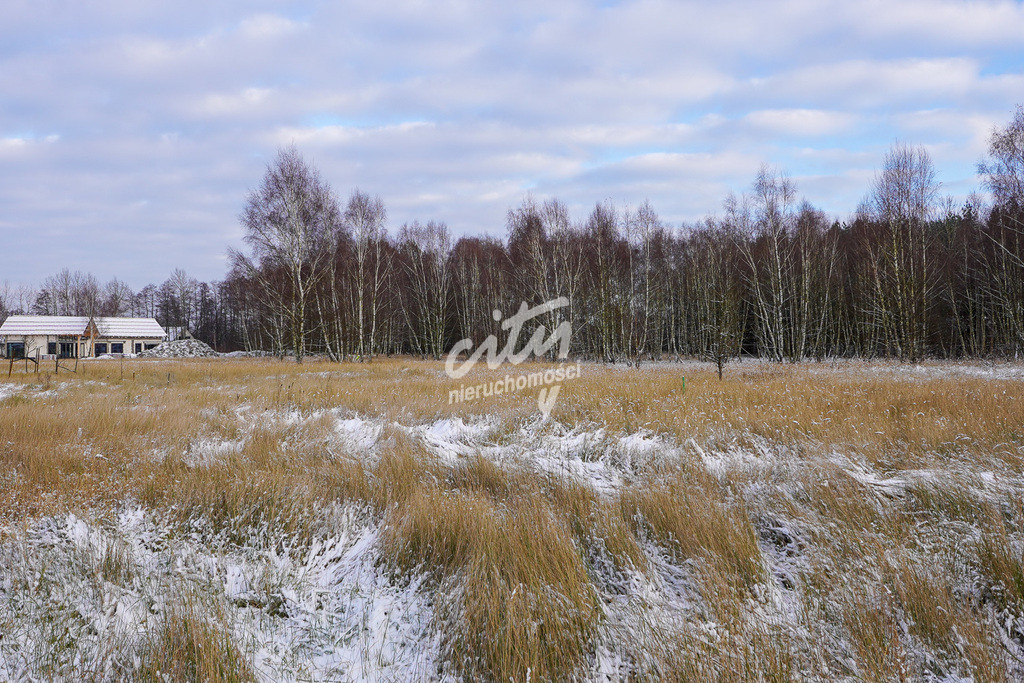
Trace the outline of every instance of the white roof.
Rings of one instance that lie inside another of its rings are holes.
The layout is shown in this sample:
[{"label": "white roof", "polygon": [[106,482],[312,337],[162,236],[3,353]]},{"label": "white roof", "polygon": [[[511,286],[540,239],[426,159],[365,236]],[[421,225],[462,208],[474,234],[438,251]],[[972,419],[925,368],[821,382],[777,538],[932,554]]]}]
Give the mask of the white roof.
[{"label": "white roof", "polygon": [[0,334],[7,335],[66,335],[73,336],[84,335],[89,321],[89,317],[77,316],[44,316],[10,315],[0,327]]},{"label": "white roof", "polygon": [[164,330],[154,318],[99,317],[94,318],[100,337],[151,338],[162,338],[166,336]]},{"label": "white roof", "polygon": [[[16,336],[33,335],[62,335],[73,336],[86,335],[90,318],[82,316],[37,316],[13,315],[8,317],[0,327],[0,335]],[[99,337],[128,338],[165,338],[165,332],[154,318],[96,317],[94,319]]]}]

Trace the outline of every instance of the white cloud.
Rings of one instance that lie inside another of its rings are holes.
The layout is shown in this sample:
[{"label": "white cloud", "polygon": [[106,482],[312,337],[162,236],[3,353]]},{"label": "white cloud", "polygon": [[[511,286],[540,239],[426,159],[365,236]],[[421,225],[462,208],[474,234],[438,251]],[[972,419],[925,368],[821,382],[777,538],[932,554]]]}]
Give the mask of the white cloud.
[{"label": "white cloud", "polygon": [[[238,238],[236,218],[247,188],[255,185],[277,146],[296,143],[341,194],[356,186],[383,195],[395,225],[418,218],[447,220],[456,232],[503,233],[505,210],[529,191],[540,197],[559,195],[582,215],[603,198],[634,204],[648,198],[670,223],[717,210],[726,191],[745,189],[761,161],[791,172],[811,200],[840,215],[850,212],[889,144],[896,139],[929,145],[947,189],[966,192],[992,126],[1007,121],[1024,88],[1024,4],[911,0],[899,2],[695,2],[660,0],[478,3],[461,0],[385,3],[182,3],[169,6],[112,2],[48,4],[11,0],[0,27],[0,181],[4,237],[17,242],[0,259],[0,272],[17,280],[37,280],[65,265],[123,277],[140,286],[180,265],[206,279],[222,277],[224,247]],[[11,256],[27,252],[48,254],[32,261]],[[59,232],[61,248],[45,252]]]},{"label": "white cloud", "polygon": [[249,87],[238,91],[227,93],[215,93],[206,95],[197,105],[195,109],[197,115],[222,116],[248,116],[256,109],[261,108],[275,93],[275,89],[267,88]]},{"label": "white cloud", "polygon": [[954,46],[970,46],[988,49],[995,47],[1020,47],[1020,38],[1024,33],[1024,7],[1018,2],[1007,1],[991,2],[958,2],[947,0],[922,0],[898,1],[874,0],[867,3],[843,3],[838,5],[842,18],[855,24],[860,34],[887,39],[906,39],[909,34],[918,40],[925,39],[947,48]]},{"label": "white cloud", "polygon": [[878,107],[893,104],[904,106],[908,102],[936,96],[944,98],[958,97],[968,93],[979,81],[979,65],[976,59],[958,58],[894,60],[853,60],[799,67],[768,76],[750,79],[748,86],[750,90],[771,99],[838,104],[858,108]]},{"label": "white cloud", "polygon": [[767,132],[793,136],[823,136],[847,131],[857,120],[856,116],[843,112],[803,109],[771,109],[751,112],[745,119],[754,126]]},{"label": "white cloud", "polygon": [[239,28],[241,33],[250,38],[261,39],[274,38],[289,34],[305,26],[303,24],[271,13],[261,13],[245,18],[241,23]]}]

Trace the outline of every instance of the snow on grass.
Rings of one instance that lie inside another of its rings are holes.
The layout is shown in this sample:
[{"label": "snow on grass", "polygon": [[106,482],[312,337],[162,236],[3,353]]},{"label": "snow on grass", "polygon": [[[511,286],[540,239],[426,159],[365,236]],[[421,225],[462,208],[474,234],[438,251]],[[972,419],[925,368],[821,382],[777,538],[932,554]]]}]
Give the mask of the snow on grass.
[{"label": "snow on grass", "polygon": [[637,473],[651,464],[654,460],[671,456],[678,449],[667,440],[648,432],[643,432],[622,436],[609,434],[606,429],[595,425],[572,427],[556,422],[545,422],[538,420],[524,424],[510,444],[489,453],[497,460],[538,471],[570,478],[603,494],[611,494],[617,491]]},{"label": "snow on grass", "polygon": [[[461,417],[438,420],[432,423],[404,428],[413,436],[421,440],[425,447],[443,462],[451,463],[456,462],[462,457],[474,454],[487,445],[487,437],[501,424],[497,418],[478,418],[467,422]],[[405,427],[396,424],[400,429]]]},{"label": "snow on grass", "polygon": [[121,512],[112,523],[98,523],[73,516],[44,518],[19,531],[8,530],[0,548],[0,620],[5,634],[0,640],[0,679],[77,677],[86,674],[101,680],[119,679],[137,669],[151,639],[172,606],[191,600],[200,605],[208,619],[222,623],[263,680],[402,680],[436,678],[440,659],[431,601],[421,576],[392,577],[379,566],[377,526],[359,508],[342,508],[330,514],[334,533],[317,539],[308,547],[289,547],[286,539],[277,539],[266,547],[231,547],[201,535],[181,535],[141,508]]},{"label": "snow on grass", "polygon": [[230,457],[239,455],[246,444],[246,439],[223,439],[211,436],[206,436],[193,439],[182,459],[184,463],[191,467],[200,467],[226,463]]},{"label": "snow on grass", "polygon": [[23,384],[5,383],[0,380],[0,402],[15,397],[22,399],[51,399],[58,398],[68,390],[67,382],[59,382],[54,384],[49,381],[41,384]]},{"label": "snow on grass", "polygon": [[[433,629],[433,609],[421,576],[406,577],[396,582],[379,567],[377,526],[369,524],[336,537],[320,539],[301,556],[275,557],[270,572],[266,566],[251,566],[249,571],[234,569],[225,587],[236,593],[234,603],[257,606],[243,610],[239,620],[242,644],[250,643],[258,670],[274,679],[305,678],[316,680],[405,680],[435,676],[440,661],[438,636]],[[266,604],[251,599],[267,593],[268,586],[278,590],[280,605],[268,602],[279,613],[268,615]],[[249,588],[249,576],[259,577],[263,585],[258,593]]]},{"label": "snow on grass", "polygon": [[23,390],[23,385],[6,383],[0,383],[0,402],[15,395]]},{"label": "snow on grass", "polygon": [[[301,548],[289,546],[287,539],[228,547],[199,528],[191,535],[175,534],[147,512],[122,513],[112,527],[71,517],[40,521],[41,526],[0,544],[0,624],[13,623],[14,639],[0,639],[0,677],[48,676],[42,662],[85,662],[109,674],[132,665],[167,606],[187,591],[199,591],[211,615],[221,614],[232,637],[262,677],[275,680],[397,680],[435,678],[444,666],[429,588],[421,575],[392,576],[380,568],[379,523],[356,509],[344,509],[328,531]],[[680,441],[645,430],[620,435],[597,423],[572,425],[538,419],[507,425],[496,417],[457,417],[410,425],[342,410],[259,410],[245,405],[236,410],[241,435],[270,425],[289,439],[326,415],[326,432],[317,437],[340,444],[351,456],[373,458],[396,430],[407,434],[449,467],[478,454],[502,466],[573,479],[610,499],[662,463],[682,461],[704,468],[744,504],[758,537],[766,577],[743,598],[743,628],[770,635],[816,659],[816,647],[848,671],[858,669],[839,617],[848,597],[865,584],[841,582],[872,573],[873,567],[835,565],[837,586],[810,586],[816,572],[833,571],[828,547],[819,544],[832,534],[828,516],[807,504],[814,486],[842,483],[864,491],[870,507],[894,518],[923,491],[962,492],[972,499],[985,502],[1014,499],[1024,487],[1020,474],[999,471],[994,460],[981,464],[945,457],[932,469],[877,470],[856,454],[805,449],[752,434]],[[684,643],[727,651],[740,636],[715,613],[717,596],[701,583],[700,558],[680,560],[649,540],[641,539],[648,566],[644,571],[618,568],[591,556],[590,568],[603,613],[587,678],[597,681],[651,675],[668,652]],[[192,441],[187,455],[193,464],[218,463],[243,450],[246,440],[205,436]],[[981,589],[962,580],[977,571],[959,558],[955,590],[966,600],[980,600]],[[971,521],[948,527],[965,547],[977,542],[979,528]],[[897,549],[907,557],[930,559],[937,546],[921,534],[918,547]],[[890,543],[874,528],[864,528],[865,545]],[[122,579],[112,579],[97,566],[125,567]],[[827,610],[836,623],[808,616],[807,609]],[[914,661],[929,661],[935,648],[920,646]],[[1007,651],[1018,655],[1020,646],[1008,640]],[[36,577],[21,585],[17,576]],[[57,575],[72,577],[60,586]]]},{"label": "snow on grass", "polygon": [[346,449],[352,453],[370,453],[377,444],[384,430],[383,422],[368,420],[358,416],[347,418],[336,418],[334,426],[334,434]]},{"label": "snow on grass", "polygon": [[[888,361],[855,359],[833,359],[815,363],[807,362],[802,365],[802,371],[817,375],[834,375],[838,372],[848,375],[861,374],[871,376],[880,376],[914,380],[924,380],[961,377],[997,380],[1024,380],[1024,366],[1019,362],[995,362],[981,363],[966,361],[961,362],[949,361],[927,361],[919,363],[910,363],[893,360]],[[746,365],[749,361],[744,361],[739,367]]]}]

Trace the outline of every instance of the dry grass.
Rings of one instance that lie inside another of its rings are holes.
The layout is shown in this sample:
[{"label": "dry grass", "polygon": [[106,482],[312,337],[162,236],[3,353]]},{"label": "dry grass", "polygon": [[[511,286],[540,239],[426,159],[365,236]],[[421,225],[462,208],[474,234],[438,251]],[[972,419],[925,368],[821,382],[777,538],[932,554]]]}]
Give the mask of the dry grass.
[{"label": "dry grass", "polygon": [[187,683],[206,680],[211,683],[240,683],[257,680],[246,659],[225,628],[197,605],[195,599],[186,597],[166,614],[148,646],[143,653],[141,665],[132,675],[141,681]]},{"label": "dry grass", "polygon": [[622,493],[621,502],[626,518],[635,520],[650,531],[654,538],[667,546],[682,560],[695,559],[708,563],[707,570],[725,578],[730,587],[748,589],[764,580],[764,569],[756,535],[743,505],[730,504],[725,500],[716,481],[699,471],[678,469],[674,471],[660,472],[630,487]]},{"label": "dry grass", "polygon": [[[982,527],[978,553],[981,574],[987,585],[986,597],[996,601],[1001,607],[1012,607],[1018,610],[1024,609],[1024,555],[1019,544],[1012,541],[1005,521],[1001,512],[989,506],[982,519]],[[1015,526],[1019,529],[1019,521]]]},{"label": "dry grass", "polygon": [[385,538],[389,561],[396,570],[408,572],[424,568],[435,574],[440,586],[441,614],[446,652],[462,674],[469,678],[493,678],[525,680],[531,675],[542,680],[562,680],[573,675],[586,659],[597,616],[596,596],[587,578],[587,568],[567,526],[555,516],[549,506],[535,499],[519,499],[513,507],[499,508],[485,498],[459,493],[419,491],[391,516]]},{"label": "dry grass", "polygon": [[[880,681],[956,674],[995,681],[1021,671],[1006,643],[1022,636],[1004,625],[1024,610],[1024,569],[1019,478],[1024,471],[1024,381],[896,369],[865,364],[787,366],[744,363],[728,369],[721,383],[711,369],[695,365],[628,370],[587,365],[582,378],[564,385],[553,419],[572,428],[658,435],[677,447],[621,466],[621,485],[609,493],[574,478],[493,455],[523,447],[521,430],[536,414],[535,395],[525,393],[449,407],[450,382],[438,363],[383,358],[365,365],[238,360],[86,362],[77,375],[18,374],[9,380],[16,390],[0,402],[0,520],[10,527],[69,512],[100,515],[134,501],[186,533],[201,532],[226,548],[304,548],[335,532],[325,508],[345,501],[367,506],[381,526],[380,561],[395,580],[427,574],[447,672],[466,679],[563,680],[585,677],[608,633],[628,641],[633,676],[679,680],[784,680],[851,676]],[[225,624],[205,618],[187,594],[151,637],[136,677],[245,681],[256,675]],[[489,446],[442,458],[411,428],[452,417],[494,419]],[[638,581],[664,587],[663,550],[683,585],[677,617],[661,619],[634,591]],[[113,543],[92,569],[102,581],[128,586],[140,573],[125,547]],[[336,438],[335,421],[348,414],[360,416],[382,427],[371,454]],[[631,600],[640,625],[614,613],[621,595]],[[605,458],[607,443],[577,457],[586,464]],[[464,380],[467,385],[490,376],[478,370]]]}]

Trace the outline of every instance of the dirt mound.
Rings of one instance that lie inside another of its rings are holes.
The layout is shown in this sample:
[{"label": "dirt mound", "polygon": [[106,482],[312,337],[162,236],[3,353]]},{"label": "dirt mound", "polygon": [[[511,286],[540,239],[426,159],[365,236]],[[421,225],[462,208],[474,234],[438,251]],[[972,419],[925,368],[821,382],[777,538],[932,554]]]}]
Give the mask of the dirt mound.
[{"label": "dirt mound", "polygon": [[221,355],[204,342],[194,339],[183,339],[161,343],[152,349],[142,352],[139,357],[174,358],[192,358],[215,357]]}]

